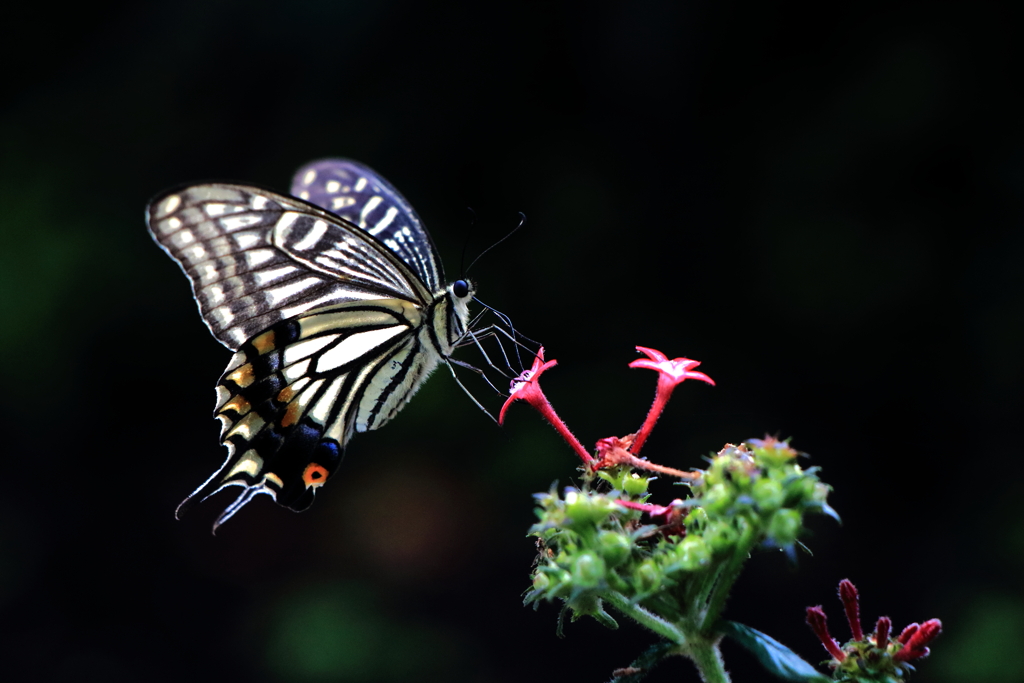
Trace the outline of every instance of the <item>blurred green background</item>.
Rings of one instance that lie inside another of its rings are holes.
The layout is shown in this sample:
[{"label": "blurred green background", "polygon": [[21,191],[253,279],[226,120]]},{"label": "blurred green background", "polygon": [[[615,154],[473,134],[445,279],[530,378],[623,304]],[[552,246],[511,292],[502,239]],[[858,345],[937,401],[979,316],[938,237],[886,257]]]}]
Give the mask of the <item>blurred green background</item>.
[{"label": "blurred green background", "polygon": [[[826,656],[803,622],[805,605],[824,604],[838,638],[847,636],[834,590],[844,576],[860,587],[865,620],[887,613],[897,626],[938,616],[947,626],[915,681],[1024,681],[1018,646],[1024,637],[1024,467],[1019,453],[1024,335],[1024,142],[1019,39],[1022,17],[994,4],[852,3],[843,8],[723,2],[541,3],[291,2],[101,2],[59,9],[37,2],[5,8],[0,126],[0,363],[4,488],[0,501],[0,652],[7,681],[603,681],[650,641],[629,623],[616,633],[582,621],[555,637],[556,607],[522,608],[531,557],[532,493],[573,479],[573,454],[525,406],[513,407],[508,427],[499,431],[440,371],[391,426],[353,440],[342,468],[309,512],[298,516],[261,498],[211,538],[209,524],[235,493],[223,493],[179,523],[173,508],[221,463],[212,389],[229,355],[203,328],[182,273],[146,236],[142,209],[156,191],[186,181],[230,178],[286,191],[291,173],[305,161],[331,155],[361,159],[393,182],[420,212],[455,277],[463,247],[474,255],[528,214],[527,227],[474,267],[482,299],[505,312],[561,362],[544,387],[584,443],[637,429],[653,394],[654,375],[626,369],[636,343],[700,360],[719,386],[687,385],[679,390],[644,453],[667,466],[692,467],[724,443],[771,433],[789,437],[821,467],[844,525],[818,520],[796,567],[768,552],[753,558],[726,615],[768,632],[816,663]],[[737,681],[764,680],[749,657],[731,647],[725,652]],[[698,680],[686,662],[660,669],[651,681]],[[678,493],[660,481],[659,501]]]}]

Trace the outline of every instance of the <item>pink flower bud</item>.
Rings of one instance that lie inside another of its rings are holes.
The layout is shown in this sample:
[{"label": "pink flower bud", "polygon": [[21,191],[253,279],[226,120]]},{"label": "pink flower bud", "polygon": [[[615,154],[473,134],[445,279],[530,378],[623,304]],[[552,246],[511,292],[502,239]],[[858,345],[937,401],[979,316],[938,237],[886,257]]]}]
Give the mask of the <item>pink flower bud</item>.
[{"label": "pink flower bud", "polygon": [[846,658],[846,654],[841,650],[838,643],[831,637],[827,628],[827,618],[821,606],[809,607],[806,609],[807,615],[807,623],[829,653],[833,658],[839,662],[843,662]]},{"label": "pink flower bud", "polygon": [[859,606],[858,591],[852,582],[848,579],[843,579],[839,585],[839,593],[854,640],[858,641],[863,641],[863,633],[859,615]]},{"label": "pink flower bud", "polygon": [[876,647],[885,650],[888,645],[888,640],[891,629],[891,618],[884,616],[879,618],[876,624],[875,635],[875,643]]}]

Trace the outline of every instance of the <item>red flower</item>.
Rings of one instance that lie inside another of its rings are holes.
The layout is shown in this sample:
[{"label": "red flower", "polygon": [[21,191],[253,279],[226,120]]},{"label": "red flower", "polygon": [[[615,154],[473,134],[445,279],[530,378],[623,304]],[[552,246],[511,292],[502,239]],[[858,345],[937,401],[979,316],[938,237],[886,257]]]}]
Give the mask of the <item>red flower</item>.
[{"label": "red flower", "polygon": [[655,399],[641,428],[634,438],[630,451],[634,454],[638,453],[659,418],[675,387],[687,379],[698,379],[714,385],[714,381],[704,373],[691,371],[701,362],[685,358],[668,359],[666,355],[658,350],[637,346],[637,351],[646,354],[649,358],[634,360],[628,366],[632,368],[645,368],[657,371],[659,375]]},{"label": "red flower", "polygon": [[685,535],[686,531],[682,522],[686,510],[681,499],[675,499],[667,506],[623,500],[615,501],[621,506],[645,512],[655,524],[662,527],[661,531],[666,535],[673,534],[679,536]]},{"label": "red flower", "polygon": [[841,648],[830,636],[825,625],[825,615],[820,606],[807,608],[807,622],[834,659],[833,666],[837,666],[851,657],[856,658],[852,662],[860,664],[865,656],[876,661],[879,656],[890,652],[893,662],[903,662],[925,656],[930,652],[926,645],[941,632],[942,623],[936,618],[919,625],[915,623],[905,628],[895,640],[890,640],[891,624],[889,617],[880,617],[877,622],[874,637],[874,644],[864,640],[859,613],[859,599],[857,589],[847,578],[839,584],[839,592],[854,639]]},{"label": "red flower", "polygon": [[501,408],[498,422],[502,425],[508,407],[517,400],[524,400],[540,413],[562,436],[565,441],[573,448],[586,465],[593,462],[594,458],[587,452],[561,419],[557,415],[541,389],[538,381],[541,374],[557,364],[556,360],[544,362],[544,348],[541,347],[530,369],[524,371],[510,384],[510,395]]}]

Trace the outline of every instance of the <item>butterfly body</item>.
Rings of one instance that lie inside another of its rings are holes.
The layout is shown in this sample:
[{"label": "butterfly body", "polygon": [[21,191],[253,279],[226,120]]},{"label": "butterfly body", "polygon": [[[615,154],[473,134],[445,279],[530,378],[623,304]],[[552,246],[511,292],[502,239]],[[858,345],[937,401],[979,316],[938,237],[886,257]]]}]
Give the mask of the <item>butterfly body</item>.
[{"label": "butterfly body", "polygon": [[337,469],[345,445],[354,433],[376,429],[392,419],[436,367],[447,360],[467,328],[473,285],[462,279],[444,287],[442,271],[429,237],[411,208],[393,188],[365,166],[347,160],[327,160],[299,169],[292,190],[317,204],[248,186],[223,183],[196,185],[166,192],[151,202],[146,218],[155,240],[182,268],[189,278],[203,318],[213,335],[234,353],[218,385],[216,416],[222,423],[221,439],[229,453],[222,467],[182,503],[178,513],[228,485],[246,489],[218,520],[221,524],[259,493],[297,511],[310,506],[316,491]]}]

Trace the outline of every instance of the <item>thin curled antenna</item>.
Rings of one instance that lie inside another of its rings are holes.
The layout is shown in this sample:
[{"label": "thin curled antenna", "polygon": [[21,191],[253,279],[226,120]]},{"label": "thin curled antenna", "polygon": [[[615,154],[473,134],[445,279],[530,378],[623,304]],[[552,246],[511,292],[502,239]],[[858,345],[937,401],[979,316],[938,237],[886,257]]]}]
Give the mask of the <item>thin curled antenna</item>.
[{"label": "thin curled antenna", "polygon": [[487,248],[477,256],[466,270],[466,274],[481,257],[494,248],[499,245],[510,237],[524,225],[526,220],[526,216],[523,212],[519,212],[520,220],[519,224],[503,237]]},{"label": "thin curled antenna", "polygon": [[[464,243],[462,253],[460,260],[460,277],[464,276],[466,271],[464,268],[466,253],[468,249],[469,241],[468,236]],[[472,207],[467,206],[467,210],[471,215],[469,229],[471,231],[475,224],[476,220],[476,214]]]}]

